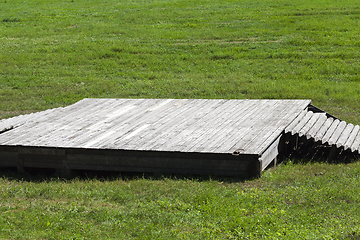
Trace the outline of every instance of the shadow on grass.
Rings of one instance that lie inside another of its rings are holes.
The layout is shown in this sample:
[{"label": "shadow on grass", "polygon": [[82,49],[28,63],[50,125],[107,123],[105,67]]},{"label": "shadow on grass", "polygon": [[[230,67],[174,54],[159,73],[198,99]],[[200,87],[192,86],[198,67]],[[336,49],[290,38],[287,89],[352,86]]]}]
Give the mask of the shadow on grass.
[{"label": "shadow on grass", "polygon": [[349,234],[343,237],[339,237],[339,239],[348,240],[360,240],[360,233],[353,233]]},{"label": "shadow on grass", "polygon": [[167,179],[174,180],[188,180],[200,182],[205,181],[215,181],[229,183],[238,182],[242,182],[252,180],[247,178],[231,177],[225,177],[210,175],[177,174],[148,173],[132,172],[105,171],[85,170],[74,170],[72,176],[69,178],[62,178],[58,172],[54,169],[36,168],[27,168],[24,173],[19,173],[16,168],[0,168],[0,177],[10,180],[36,182],[62,181],[81,180],[89,180],[110,181],[116,181],[120,179],[127,181],[135,180],[140,179],[145,179],[150,180],[159,181]]}]

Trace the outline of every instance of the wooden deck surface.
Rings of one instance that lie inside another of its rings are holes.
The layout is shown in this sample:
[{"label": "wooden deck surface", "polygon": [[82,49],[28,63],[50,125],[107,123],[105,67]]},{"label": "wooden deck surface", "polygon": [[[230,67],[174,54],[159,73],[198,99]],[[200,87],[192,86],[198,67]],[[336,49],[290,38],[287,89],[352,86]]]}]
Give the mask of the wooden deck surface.
[{"label": "wooden deck surface", "polygon": [[22,116],[0,121],[0,146],[21,146],[94,149],[115,149],[149,151],[188,152],[211,153],[226,153],[261,154],[310,103],[310,100],[242,100],[176,99],[84,99],[70,106]]}]

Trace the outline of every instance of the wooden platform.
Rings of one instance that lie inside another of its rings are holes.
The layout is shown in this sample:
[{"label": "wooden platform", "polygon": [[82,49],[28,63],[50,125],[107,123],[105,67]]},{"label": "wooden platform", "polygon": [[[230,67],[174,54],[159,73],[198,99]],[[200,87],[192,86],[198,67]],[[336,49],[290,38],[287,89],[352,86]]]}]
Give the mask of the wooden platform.
[{"label": "wooden platform", "polygon": [[176,173],[213,174],[244,177],[259,176],[265,167],[275,159],[279,151],[280,139],[285,130],[310,104],[311,100],[231,100],[187,99],[84,99],[74,104],[63,108],[52,109],[42,112],[20,116],[0,121],[0,166],[13,166],[21,170],[28,167],[56,168],[65,171],[76,169]]},{"label": "wooden platform", "polygon": [[291,135],[295,135],[301,138],[306,138],[306,140],[312,140],[312,141],[331,146],[335,149],[342,149],[346,151],[357,152],[360,154],[360,126],[345,122],[318,109],[312,110],[313,111],[305,110],[299,114],[297,118],[285,129],[285,134],[290,133]]}]

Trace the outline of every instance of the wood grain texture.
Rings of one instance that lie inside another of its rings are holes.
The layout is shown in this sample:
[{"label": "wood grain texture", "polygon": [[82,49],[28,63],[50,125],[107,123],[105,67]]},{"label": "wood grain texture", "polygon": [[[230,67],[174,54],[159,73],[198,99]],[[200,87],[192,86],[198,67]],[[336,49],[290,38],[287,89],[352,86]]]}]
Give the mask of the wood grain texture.
[{"label": "wood grain texture", "polygon": [[345,144],[345,150],[349,149],[352,145],[355,140],[357,135],[358,135],[360,127],[359,125],[355,125],[347,140]]},{"label": "wood grain texture", "polygon": [[353,151],[360,151],[360,127],[335,119],[323,112],[313,112],[309,110],[310,100],[273,100],[180,99],[85,99],[66,107],[47,110],[42,112],[24,115],[0,121],[0,165],[16,166],[20,170],[29,167],[44,167],[64,169],[77,169],[145,171],[204,173],[226,173],[248,175],[260,175],[262,170],[271,163],[278,154],[281,136],[285,133],[301,136]]},{"label": "wood grain texture", "polygon": [[316,113],[314,113],[309,120],[303,127],[299,132],[299,137],[301,137],[308,133],[311,128],[312,128],[319,118],[320,116],[320,114]]},{"label": "wood grain texture", "polygon": [[306,114],[307,114],[308,110],[307,109],[302,111],[298,114],[298,115],[285,129],[285,133],[291,132],[289,133],[291,133],[293,129],[297,126]]},{"label": "wood grain texture", "polygon": [[360,131],[359,131],[356,137],[355,138],[355,139],[350,148],[351,148],[351,151],[354,152],[357,150],[360,150]]},{"label": "wood grain texture", "polygon": [[336,145],[338,148],[342,146],[344,146],[345,149],[345,144],[348,139],[349,138],[352,131],[354,127],[354,125],[352,124],[345,124],[345,128],[344,129],[340,135],[337,141],[336,140]]},{"label": "wood grain texture", "polygon": [[330,139],[337,128],[339,124],[341,121],[339,119],[335,119],[332,123],[331,125],[325,134],[321,141],[322,141],[322,144],[325,144]]},{"label": "wood grain texture", "polygon": [[299,133],[300,131],[307,123],[313,115],[314,113],[310,111],[308,111],[305,115],[300,121],[293,129],[291,133],[293,135]]},{"label": "wood grain texture", "polygon": [[315,138],[316,134],[320,131],[321,127],[325,124],[326,120],[328,119],[325,113],[315,113],[320,116],[319,117],[316,122],[309,130],[306,134],[306,139]]},{"label": "wood grain texture", "polygon": [[[329,146],[330,145],[334,145],[340,137],[340,136],[346,127],[347,125],[348,124],[344,121],[340,121],[340,122],[337,127],[328,141]],[[348,138],[348,135],[347,136]]]},{"label": "wood grain texture", "polygon": [[259,154],[284,131],[318,141],[356,150],[358,127],[325,117],[325,113],[314,113],[305,109],[311,102],[307,100],[257,100],[191,99],[84,99],[74,104],[63,108],[52,109],[41,112],[0,120],[0,145],[19,146],[108,149],[115,149],[163,151],[230,153],[238,151],[245,153]]},{"label": "wood grain texture", "polygon": [[258,155],[257,148],[264,144],[271,143],[298,114],[310,104],[310,100],[235,100],[213,99],[84,99],[68,107],[51,110],[23,117],[24,124],[0,135],[0,144],[22,146],[72,148],[117,149],[152,151],[231,153],[246,146],[257,146],[251,150]]},{"label": "wood grain texture", "polygon": [[[257,141],[254,137],[248,144],[245,148],[250,152],[254,152],[256,148],[259,153],[257,154],[262,154],[268,146],[284,132],[284,126],[290,125],[289,119],[293,119],[299,114],[298,105],[293,102],[289,102],[282,108],[278,108],[278,112],[273,115],[270,122],[271,126],[270,128],[269,124],[259,133],[262,137],[262,141]],[[286,105],[291,107],[286,109]],[[306,101],[303,106],[305,107]],[[291,100],[286,100],[289,101]]]},{"label": "wood grain texture", "polygon": [[326,133],[327,133],[328,130],[332,124],[334,120],[333,118],[327,118],[327,120],[325,122],[317,132],[314,138],[316,142],[321,141]]}]

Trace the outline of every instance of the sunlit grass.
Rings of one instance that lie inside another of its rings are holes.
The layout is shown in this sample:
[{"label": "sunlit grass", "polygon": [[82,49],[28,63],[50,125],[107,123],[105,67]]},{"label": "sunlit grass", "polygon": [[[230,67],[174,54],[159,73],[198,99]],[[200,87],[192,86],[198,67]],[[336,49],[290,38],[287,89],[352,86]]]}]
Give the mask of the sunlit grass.
[{"label": "sunlit grass", "polygon": [[359,163],[330,165],[317,163],[305,164],[295,164],[287,163],[265,172],[262,178],[243,182],[232,179],[205,179],[177,177],[152,178],[142,176],[104,179],[98,178],[63,180],[37,177],[33,175],[19,181],[13,173],[7,173],[0,181],[0,209],[2,217],[0,221],[0,236],[4,238],[64,239],[73,237],[94,239],[107,238],[176,239],[180,238],[233,239],[319,239],[324,238],[343,239],[360,236],[359,222],[360,216],[358,212],[360,183],[359,178],[360,168]]},{"label": "sunlit grass", "polygon": [[358,123],[360,118],[359,103],[359,55],[360,39],[358,33],[358,24],[360,4],[355,1],[345,3],[333,1],[325,2],[304,1],[300,2],[278,1],[153,1],[110,1],[105,2],[91,1],[22,1],[0,2],[0,59],[1,75],[0,79],[1,117],[70,104],[85,97],[210,98],[309,98],[319,107],[335,114],[345,120]]},{"label": "sunlit grass", "polygon": [[[314,1],[264,0],[188,1],[184,0],[132,1],[106,0],[32,1],[0,0],[0,118],[67,105],[86,97],[137,98],[247,98],[312,99],[315,105],[345,120],[356,124],[360,124],[360,82],[359,73],[360,37],[359,33],[360,1]],[[288,162],[279,167],[266,171],[260,179],[238,182],[233,180],[174,178],[130,178],[100,179],[96,178],[65,180],[55,178],[18,175],[2,171],[0,182],[0,239],[132,239],[299,239],[355,239],[360,237],[359,216],[360,167],[358,163],[346,164],[295,164]]]}]

